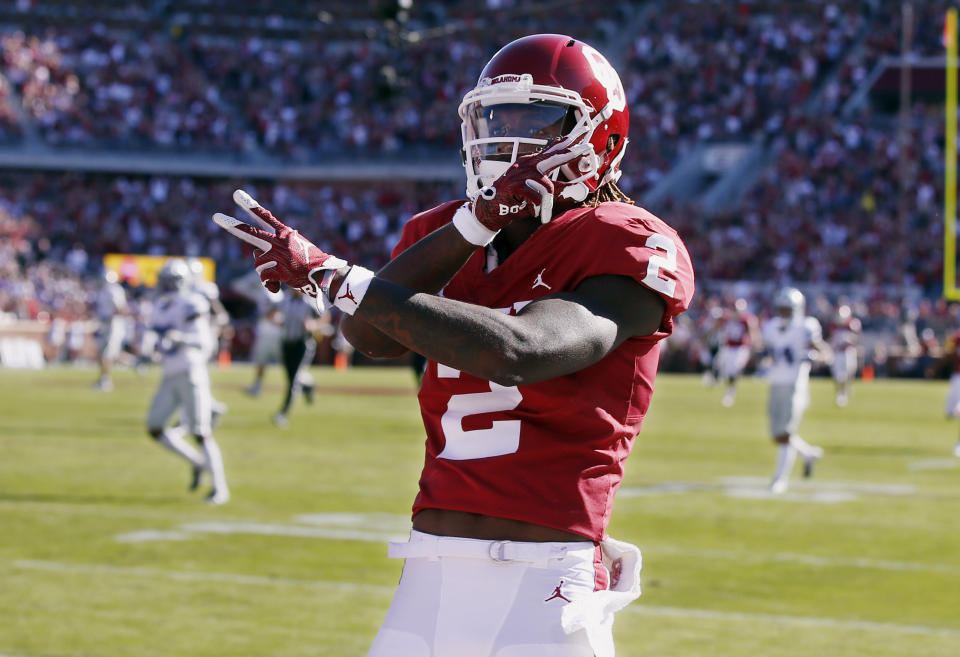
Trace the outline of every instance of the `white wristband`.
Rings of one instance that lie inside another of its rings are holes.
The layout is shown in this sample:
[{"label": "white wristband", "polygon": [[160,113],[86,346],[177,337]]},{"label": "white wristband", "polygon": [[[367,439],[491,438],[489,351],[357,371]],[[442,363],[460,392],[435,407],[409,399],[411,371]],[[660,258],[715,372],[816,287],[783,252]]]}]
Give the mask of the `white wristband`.
[{"label": "white wristband", "polygon": [[452,222],[463,237],[469,242],[477,246],[485,246],[491,242],[499,231],[495,231],[491,230],[482,224],[474,215],[471,209],[471,204],[468,202],[458,208],[453,217]]},{"label": "white wristband", "polygon": [[374,272],[357,265],[353,265],[341,284],[336,296],[333,300],[333,304],[342,311],[352,316],[361,303],[371,282],[375,277]]},{"label": "white wristband", "polygon": [[349,263],[334,257],[329,263],[334,266],[329,268],[322,267],[311,270],[307,278],[314,283],[315,287],[313,291],[304,290],[309,296],[314,297],[315,305],[319,313],[323,314],[333,305],[329,300],[329,289],[334,276],[339,269],[347,265]]}]

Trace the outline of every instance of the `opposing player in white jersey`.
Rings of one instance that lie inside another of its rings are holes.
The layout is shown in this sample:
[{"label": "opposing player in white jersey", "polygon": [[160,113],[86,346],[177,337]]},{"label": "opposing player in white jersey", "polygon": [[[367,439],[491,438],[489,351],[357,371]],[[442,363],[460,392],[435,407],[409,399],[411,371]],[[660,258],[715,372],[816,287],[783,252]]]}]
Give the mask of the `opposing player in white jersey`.
[{"label": "opposing player in white jersey", "polygon": [[[208,301],[210,308],[210,320],[207,325],[210,332],[208,361],[214,358],[218,354],[221,338],[227,340],[231,337],[230,316],[220,299],[220,290],[216,283],[206,279],[202,261],[197,258],[186,258],[186,263],[190,271],[190,290],[202,296]],[[226,404],[212,397],[211,401],[212,425],[216,427],[228,409]]]},{"label": "opposing player in white jersey", "polygon": [[[206,299],[190,290],[190,271],[183,259],[170,259],[158,274],[158,288],[161,293],[155,304],[150,327],[156,338],[155,344],[162,361],[163,375],[160,385],[153,398],[147,418],[149,434],[162,445],[188,461],[193,470],[191,489],[197,488],[203,471],[210,471],[214,485],[206,500],[213,504],[224,504],[230,499],[220,448],[212,436],[210,383],[207,369],[211,335],[209,327],[210,306]],[[177,410],[181,410],[181,427],[167,427],[168,422]],[[203,454],[184,439],[187,430],[202,448]]]},{"label": "opposing player in white jersey", "polygon": [[829,358],[829,347],[822,339],[820,323],[814,318],[805,315],[805,297],[797,288],[787,287],[777,292],[774,301],[776,315],[765,322],[762,331],[765,352],[770,361],[767,377],[770,385],[768,404],[768,413],[771,437],[779,445],[771,490],[774,494],[787,491],[789,478],[797,453],[804,459],[804,476],[809,477],[816,461],[822,457],[823,450],[806,442],[798,433],[799,424],[809,403],[809,378],[812,361]]},{"label": "opposing player in white jersey", "polygon": [[836,393],[835,401],[837,406],[844,407],[848,405],[850,390],[850,382],[856,377],[859,361],[859,343],[862,330],[860,320],[852,315],[851,307],[843,303],[837,309],[836,318],[829,328],[829,340],[833,355],[833,360],[831,366],[831,374],[835,383]]},{"label": "opposing player in white jersey", "polygon": [[750,358],[753,346],[760,342],[759,329],[756,317],[748,311],[747,299],[737,298],[734,304],[734,308],[725,312],[719,324],[720,345],[717,357],[717,369],[721,380],[726,381],[727,386],[721,403],[726,407],[732,406],[736,398],[736,382],[743,373]]},{"label": "opposing player in white jersey", "polygon": [[95,298],[95,310],[99,324],[97,332],[99,363],[100,370],[98,380],[94,385],[97,390],[108,391],[114,389],[111,376],[114,364],[123,344],[126,332],[126,316],[129,314],[126,293],[123,287],[119,284],[117,272],[106,270],[103,276],[103,284]]}]

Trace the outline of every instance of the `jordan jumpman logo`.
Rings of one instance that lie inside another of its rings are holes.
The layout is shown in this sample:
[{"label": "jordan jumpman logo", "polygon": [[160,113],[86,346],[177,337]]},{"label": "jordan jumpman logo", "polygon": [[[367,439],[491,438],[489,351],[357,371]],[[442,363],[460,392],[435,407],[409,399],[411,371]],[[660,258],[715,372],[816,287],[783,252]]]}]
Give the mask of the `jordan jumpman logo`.
[{"label": "jordan jumpman logo", "polygon": [[532,290],[539,286],[542,286],[549,290],[553,288],[544,282],[542,277],[546,270],[545,268],[537,275],[533,285],[532,286]]},{"label": "jordan jumpman logo", "polygon": [[561,599],[568,602],[572,601],[561,593],[561,588],[563,584],[563,580],[560,580],[559,584],[554,590],[551,596],[544,600],[548,602],[554,599]]},{"label": "jordan jumpman logo", "polygon": [[339,299],[348,299],[356,305],[357,301],[352,293],[349,288],[349,284],[344,284],[345,291],[336,298]]}]

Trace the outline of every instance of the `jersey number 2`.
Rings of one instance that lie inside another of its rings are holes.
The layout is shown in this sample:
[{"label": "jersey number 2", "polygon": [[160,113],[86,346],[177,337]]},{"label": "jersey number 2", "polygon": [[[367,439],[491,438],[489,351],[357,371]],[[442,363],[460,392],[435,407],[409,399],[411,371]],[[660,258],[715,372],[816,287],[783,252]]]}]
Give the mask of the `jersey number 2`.
[{"label": "jersey number 2", "polygon": [[[493,421],[491,428],[464,430],[462,422],[466,416],[479,414],[513,410],[521,403],[522,395],[516,386],[503,386],[489,381],[490,391],[452,395],[448,403],[447,409],[441,418],[441,426],[445,439],[445,447],[437,457],[452,460],[466,460],[493,457],[516,452],[519,447],[521,422],[517,420]],[[438,378],[459,378],[460,371],[438,363]]]},{"label": "jersey number 2", "polygon": [[664,255],[653,255],[649,257],[647,272],[642,282],[652,289],[672,298],[675,296],[676,281],[663,278],[659,275],[661,270],[672,273],[677,271],[677,248],[675,243],[666,236],[654,233],[649,236],[645,243],[646,248],[663,250]]}]

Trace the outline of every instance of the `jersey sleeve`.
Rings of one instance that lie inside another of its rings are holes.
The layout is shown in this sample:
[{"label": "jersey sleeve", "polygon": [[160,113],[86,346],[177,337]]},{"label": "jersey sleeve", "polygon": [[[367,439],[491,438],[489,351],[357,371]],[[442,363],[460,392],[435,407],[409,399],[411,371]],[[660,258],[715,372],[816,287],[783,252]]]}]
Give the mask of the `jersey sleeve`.
[{"label": "jersey sleeve", "polygon": [[211,306],[207,298],[199,294],[194,294],[189,296],[187,307],[188,318],[191,316],[201,316],[209,314],[211,311]]},{"label": "jersey sleeve", "polygon": [[600,205],[593,217],[586,219],[580,247],[590,254],[591,265],[585,269],[588,275],[613,274],[629,276],[661,297],[666,305],[666,316],[672,317],[684,312],[690,305],[695,289],[693,265],[686,248],[676,231],[664,222],[641,208],[618,203]]},{"label": "jersey sleeve", "polygon": [[820,323],[815,317],[807,317],[805,321],[805,326],[809,339],[811,343],[816,343],[822,341],[822,328]]},{"label": "jersey sleeve", "polygon": [[394,258],[424,237],[452,220],[453,215],[458,208],[465,203],[464,199],[447,202],[429,210],[416,214],[404,225],[400,240],[391,253],[391,258]]}]

